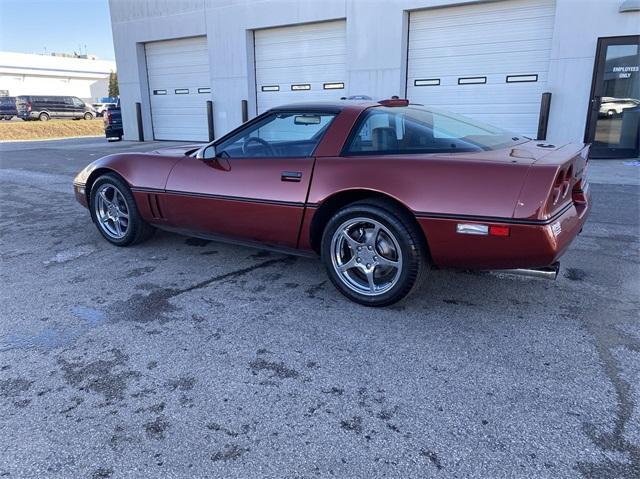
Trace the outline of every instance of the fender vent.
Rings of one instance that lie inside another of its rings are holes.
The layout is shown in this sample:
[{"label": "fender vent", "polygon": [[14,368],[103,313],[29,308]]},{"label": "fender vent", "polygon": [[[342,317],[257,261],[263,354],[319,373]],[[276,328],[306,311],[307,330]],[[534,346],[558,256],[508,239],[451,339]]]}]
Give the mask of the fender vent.
[{"label": "fender vent", "polygon": [[165,219],[160,206],[160,202],[158,196],[154,194],[147,194],[147,198],[149,209],[153,218],[156,219]]}]

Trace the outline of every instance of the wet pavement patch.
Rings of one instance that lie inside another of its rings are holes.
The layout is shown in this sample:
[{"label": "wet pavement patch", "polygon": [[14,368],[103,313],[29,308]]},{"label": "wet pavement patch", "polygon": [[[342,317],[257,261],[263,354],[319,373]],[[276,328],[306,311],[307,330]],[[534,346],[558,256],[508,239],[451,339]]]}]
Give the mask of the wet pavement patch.
[{"label": "wet pavement patch", "polygon": [[271,376],[280,379],[284,379],[288,378],[295,379],[301,376],[299,372],[286,366],[283,362],[274,362],[268,361],[262,358],[257,358],[249,363],[249,366],[255,376],[260,372],[266,371],[271,372]]},{"label": "wet pavement patch", "polygon": [[212,241],[199,238],[191,237],[192,238],[188,238],[185,240],[185,244],[191,246],[203,247],[208,245]]},{"label": "wet pavement patch", "polygon": [[169,390],[173,391],[177,390],[184,391],[191,391],[196,383],[196,378],[184,376],[179,378],[167,381],[166,385]]},{"label": "wet pavement patch", "polygon": [[106,402],[120,401],[124,399],[131,380],[141,377],[141,373],[137,371],[125,370],[115,371],[127,365],[129,357],[118,349],[113,349],[109,352],[114,359],[99,359],[85,363],[78,361],[69,361],[60,357],[58,361],[62,369],[64,378],[67,383],[81,391],[95,393],[103,396]]},{"label": "wet pavement patch", "polygon": [[158,416],[155,420],[145,423],[144,427],[146,434],[149,439],[160,440],[165,439],[165,431],[169,428],[170,424],[161,416]]},{"label": "wet pavement patch", "polygon": [[211,460],[215,462],[220,461],[224,461],[235,460],[241,457],[245,453],[250,451],[250,449],[242,447],[238,445],[234,444],[226,444],[224,450],[215,452],[211,456]]},{"label": "wet pavement patch", "polygon": [[431,464],[432,464],[439,470],[443,468],[441,461],[437,454],[435,452],[428,450],[424,449],[420,451],[420,455],[428,459]]},{"label": "wet pavement patch", "polygon": [[296,258],[286,257],[285,258],[271,259],[243,268],[224,273],[184,288],[161,288],[148,285],[151,291],[148,295],[136,294],[124,301],[118,301],[111,305],[109,316],[113,321],[127,321],[143,323],[155,321],[165,322],[172,320],[166,315],[179,310],[169,300],[182,294],[205,288],[215,283],[241,277],[258,269],[281,263],[288,264],[295,262]]},{"label": "wet pavement patch", "polygon": [[102,311],[82,306],[73,307],[73,313],[81,322],[58,327],[50,327],[33,334],[19,333],[8,335],[0,339],[0,352],[15,349],[28,349],[32,348],[47,349],[51,349],[63,346],[73,341],[83,334],[107,321],[107,315]]},{"label": "wet pavement patch", "polygon": [[148,266],[146,267],[142,267],[129,270],[126,276],[128,278],[134,278],[139,277],[145,274],[153,272],[156,268],[152,266]]},{"label": "wet pavement patch", "polygon": [[346,420],[342,420],[340,423],[341,428],[345,429],[345,430],[353,432],[360,435],[363,431],[363,422],[361,416],[355,416],[350,419]]},{"label": "wet pavement patch", "polygon": [[112,477],[114,471],[110,468],[98,468],[92,473],[91,478],[92,479],[108,479]]},{"label": "wet pavement patch", "polygon": [[0,380],[0,397],[9,398],[14,398],[19,396],[23,393],[27,392],[30,388],[33,382],[22,378],[11,378],[4,380]]},{"label": "wet pavement patch", "polygon": [[567,268],[565,271],[563,276],[567,279],[573,281],[583,281],[588,276],[587,272],[581,269],[577,268]]}]

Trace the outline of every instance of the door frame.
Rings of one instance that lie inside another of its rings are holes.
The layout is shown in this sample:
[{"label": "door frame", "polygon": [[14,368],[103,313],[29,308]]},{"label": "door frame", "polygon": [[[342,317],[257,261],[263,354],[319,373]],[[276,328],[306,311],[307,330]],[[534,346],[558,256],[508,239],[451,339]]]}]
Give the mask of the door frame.
[{"label": "door frame", "polygon": [[[600,104],[597,109],[593,106],[596,100],[596,93],[599,82],[603,80],[604,71],[598,71],[598,67],[602,61],[606,59],[606,52],[609,45],[631,44],[634,38],[640,46],[640,35],[623,35],[625,36],[602,37],[598,37],[591,83],[584,137],[584,143],[592,143],[595,138],[595,131],[597,122],[599,118],[598,114]],[[638,148],[634,151],[630,151],[630,157],[634,154],[638,155]],[[618,156],[602,156],[602,158],[613,158]]]}]

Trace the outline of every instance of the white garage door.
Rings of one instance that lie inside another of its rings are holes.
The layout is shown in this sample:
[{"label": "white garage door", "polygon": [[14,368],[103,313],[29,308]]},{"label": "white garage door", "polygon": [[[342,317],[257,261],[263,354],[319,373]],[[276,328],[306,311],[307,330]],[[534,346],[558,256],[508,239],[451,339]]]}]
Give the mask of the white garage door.
[{"label": "white garage door", "polygon": [[293,102],[323,100],[336,100],[345,95],[346,83],[346,27],[344,20],[254,31],[257,99],[257,110],[261,113],[275,106]]},{"label": "white garage door", "polygon": [[154,139],[161,140],[208,141],[208,129],[206,101],[211,99],[209,60],[206,37],[202,37],[147,43],[145,46]]},{"label": "white garage door", "polygon": [[442,8],[410,13],[407,82],[407,97],[412,101],[466,115],[534,138],[537,130],[541,94],[546,90],[555,8],[555,0],[507,0],[493,3]]}]

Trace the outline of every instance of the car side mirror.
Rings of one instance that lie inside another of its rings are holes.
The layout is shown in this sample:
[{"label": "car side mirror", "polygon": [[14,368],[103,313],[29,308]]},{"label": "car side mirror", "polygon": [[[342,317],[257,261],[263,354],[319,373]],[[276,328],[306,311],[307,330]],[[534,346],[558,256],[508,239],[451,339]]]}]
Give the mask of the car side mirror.
[{"label": "car side mirror", "polygon": [[195,157],[213,168],[225,171],[231,171],[231,166],[229,162],[226,158],[218,157],[214,145],[209,145],[202,148],[196,152]]},{"label": "car side mirror", "polygon": [[214,145],[207,145],[200,149],[196,153],[196,158],[205,161],[211,161],[215,160],[216,156],[216,151]]}]

